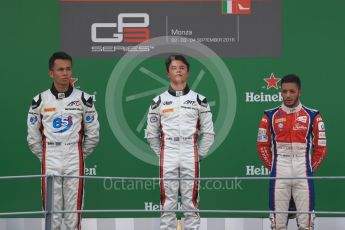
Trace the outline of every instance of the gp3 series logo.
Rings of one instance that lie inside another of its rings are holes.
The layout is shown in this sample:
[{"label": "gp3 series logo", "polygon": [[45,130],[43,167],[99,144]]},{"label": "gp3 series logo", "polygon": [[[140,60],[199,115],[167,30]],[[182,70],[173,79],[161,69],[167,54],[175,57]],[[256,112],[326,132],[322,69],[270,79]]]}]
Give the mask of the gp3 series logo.
[{"label": "gp3 series logo", "polygon": [[[145,13],[120,13],[118,16],[117,23],[93,23],[91,27],[91,38],[93,42],[98,43],[118,43],[122,42],[127,43],[135,43],[148,42],[150,35],[148,25],[149,27],[149,15]],[[105,28],[117,28],[117,33],[113,33],[111,37],[98,37],[98,32],[104,34]],[[133,22],[135,19],[140,20],[139,22]]]},{"label": "gp3 series logo", "polygon": [[61,133],[65,132],[70,129],[73,125],[72,116],[70,115],[68,116],[60,116],[56,117],[53,121],[53,128],[57,130],[55,131],[53,132],[55,133]]}]

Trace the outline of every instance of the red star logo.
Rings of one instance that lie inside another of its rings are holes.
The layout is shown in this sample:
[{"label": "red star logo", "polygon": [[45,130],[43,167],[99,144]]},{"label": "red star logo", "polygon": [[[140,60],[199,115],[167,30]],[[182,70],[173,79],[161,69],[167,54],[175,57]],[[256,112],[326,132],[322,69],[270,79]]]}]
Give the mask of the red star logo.
[{"label": "red star logo", "polygon": [[269,89],[273,87],[277,89],[278,89],[278,83],[281,79],[280,78],[276,78],[274,74],[275,73],[271,73],[270,77],[268,78],[264,78],[264,79],[267,84],[266,90],[267,89]]},{"label": "red star logo", "polygon": [[79,80],[79,78],[73,78],[73,76],[70,80],[70,85],[74,87],[75,82]]}]

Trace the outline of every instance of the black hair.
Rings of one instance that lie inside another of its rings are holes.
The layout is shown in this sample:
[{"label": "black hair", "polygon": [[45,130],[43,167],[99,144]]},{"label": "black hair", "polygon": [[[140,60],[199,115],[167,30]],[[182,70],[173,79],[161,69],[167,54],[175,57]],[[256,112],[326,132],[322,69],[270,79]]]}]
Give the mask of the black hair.
[{"label": "black hair", "polygon": [[60,59],[65,60],[69,60],[71,63],[72,65],[72,57],[68,54],[64,52],[60,51],[58,52],[53,53],[49,60],[49,70],[52,70],[54,65],[55,60]]},{"label": "black hair", "polygon": [[183,55],[178,54],[176,55],[171,55],[166,59],[165,63],[166,65],[166,69],[168,73],[169,71],[169,67],[172,61],[177,60],[178,60],[184,63],[187,67],[187,71],[189,71],[189,66],[190,66],[187,60]]},{"label": "black hair", "polygon": [[295,74],[289,74],[285,76],[284,76],[281,81],[280,84],[281,82],[281,87],[283,83],[296,83],[299,89],[301,89],[301,81],[299,77],[300,76],[298,76]]}]

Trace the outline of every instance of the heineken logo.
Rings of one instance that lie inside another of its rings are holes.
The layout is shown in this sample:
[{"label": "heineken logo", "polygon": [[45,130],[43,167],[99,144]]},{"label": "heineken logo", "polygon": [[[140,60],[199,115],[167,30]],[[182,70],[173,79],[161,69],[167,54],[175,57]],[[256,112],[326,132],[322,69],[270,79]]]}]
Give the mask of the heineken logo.
[{"label": "heineken logo", "polygon": [[269,102],[281,102],[283,99],[281,94],[279,91],[279,83],[281,79],[281,78],[276,77],[275,73],[271,73],[269,77],[264,77],[263,80],[266,83],[260,88],[264,89],[263,91],[259,92],[245,92],[245,102],[252,102],[256,103]]}]

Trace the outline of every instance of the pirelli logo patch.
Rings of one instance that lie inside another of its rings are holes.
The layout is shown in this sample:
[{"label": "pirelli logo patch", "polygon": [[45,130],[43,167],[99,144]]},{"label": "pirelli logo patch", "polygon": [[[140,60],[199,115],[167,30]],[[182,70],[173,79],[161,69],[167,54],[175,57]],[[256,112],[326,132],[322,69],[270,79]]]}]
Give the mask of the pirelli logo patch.
[{"label": "pirelli logo patch", "polygon": [[163,115],[165,113],[174,112],[174,108],[165,108],[167,109],[163,109],[162,111]]},{"label": "pirelli logo patch", "polygon": [[279,118],[275,120],[275,124],[276,123],[286,122],[286,118]]},{"label": "pirelli logo patch", "polygon": [[44,112],[55,112],[56,110],[56,108],[54,107],[46,107],[48,108],[44,108]]}]

